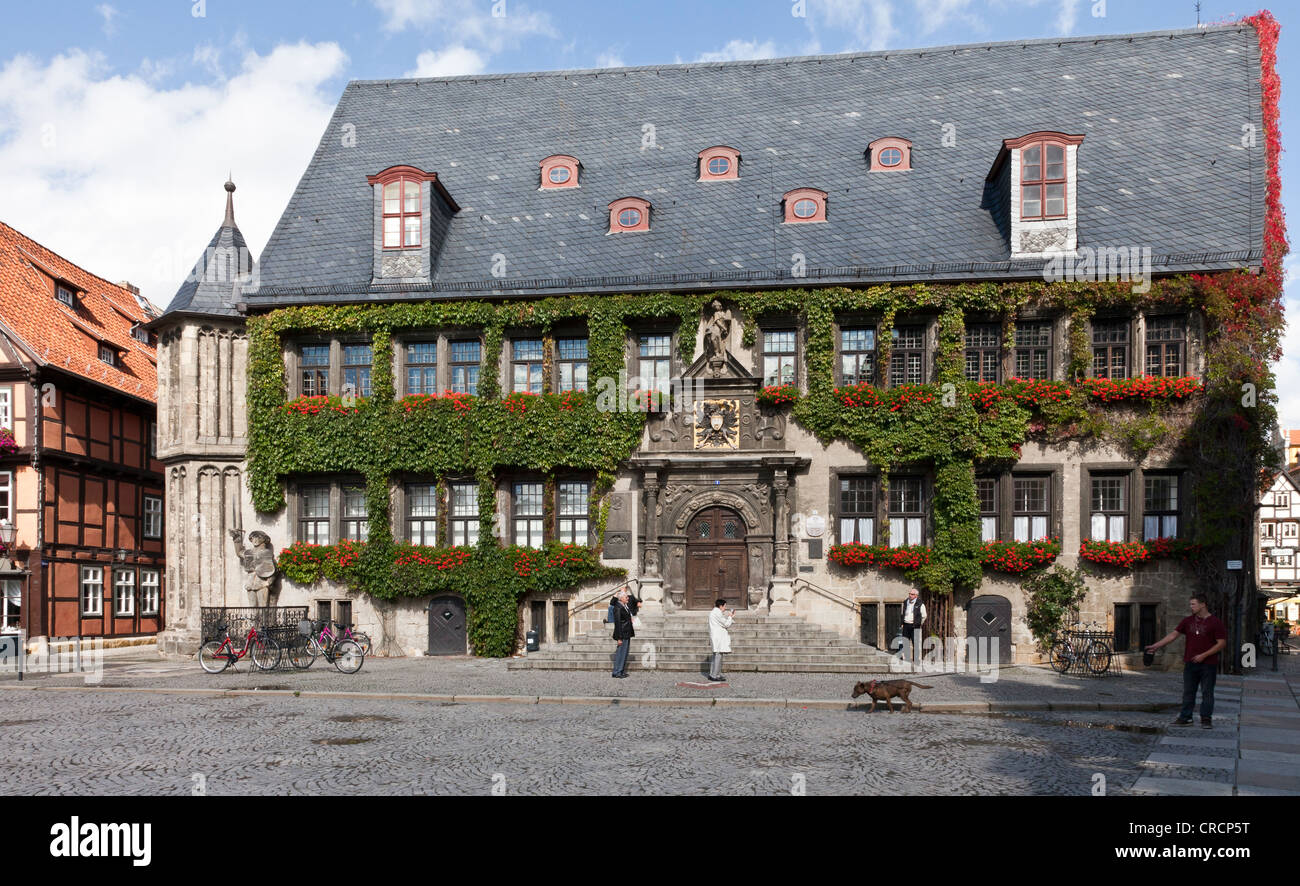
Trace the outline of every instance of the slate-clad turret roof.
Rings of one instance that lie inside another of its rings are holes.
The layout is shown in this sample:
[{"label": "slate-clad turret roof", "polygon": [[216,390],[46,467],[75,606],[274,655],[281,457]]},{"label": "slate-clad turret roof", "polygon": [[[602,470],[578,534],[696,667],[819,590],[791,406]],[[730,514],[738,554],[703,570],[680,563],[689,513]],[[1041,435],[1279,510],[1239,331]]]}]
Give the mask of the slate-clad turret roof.
[{"label": "slate-clad turret roof", "polygon": [[154,325],[165,324],[172,314],[188,314],[226,316],[238,316],[235,305],[236,285],[247,286],[256,269],[256,263],[234,219],[233,194],[237,187],[228,180],[224,186],[227,193],[226,212],[221,225],[168,306],[162,317]]},{"label": "slate-clad turret roof", "polygon": [[[1152,247],[1156,272],[1259,265],[1264,221],[1265,161],[1258,37],[1246,24],[1129,35],[1028,41],[762,61],[350,83],[262,256],[259,288],[241,297],[251,310],[293,301],[345,301],[408,297],[420,287],[373,286],[373,193],[365,177],[402,163],[433,173],[461,206],[441,244],[433,244],[432,292],[449,296],[804,284],[919,279],[1035,277],[1039,268],[1014,261],[997,213],[1007,211],[985,180],[1005,140],[1041,130],[1079,134],[1077,234],[1080,247]],[[828,224],[781,224],[781,194],[803,186],[828,191]],[[652,202],[650,233],[609,235],[607,205],[628,195]],[[730,145],[742,155],[739,181],[697,182],[696,154],[712,145]],[[912,171],[870,173],[864,150],[884,135],[912,141]],[[580,188],[539,190],[539,160],[553,154],[572,154],[583,163]],[[807,277],[791,277],[795,253],[805,256]],[[497,254],[505,256],[505,277],[491,275]],[[1242,146],[1246,125],[1254,127],[1255,147]]]}]

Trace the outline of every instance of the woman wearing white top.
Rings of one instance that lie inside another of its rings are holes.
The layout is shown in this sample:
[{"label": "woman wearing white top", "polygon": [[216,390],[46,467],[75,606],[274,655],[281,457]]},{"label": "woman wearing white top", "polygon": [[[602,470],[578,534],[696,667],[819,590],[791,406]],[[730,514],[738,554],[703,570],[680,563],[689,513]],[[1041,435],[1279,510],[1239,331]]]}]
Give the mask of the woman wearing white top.
[{"label": "woman wearing white top", "polygon": [[729,634],[727,628],[732,625],[733,621],[734,610],[726,610],[726,599],[719,598],[709,616],[709,627],[710,637],[713,654],[709,677],[710,681],[723,682],[723,677],[721,673],[722,656],[731,651]]}]

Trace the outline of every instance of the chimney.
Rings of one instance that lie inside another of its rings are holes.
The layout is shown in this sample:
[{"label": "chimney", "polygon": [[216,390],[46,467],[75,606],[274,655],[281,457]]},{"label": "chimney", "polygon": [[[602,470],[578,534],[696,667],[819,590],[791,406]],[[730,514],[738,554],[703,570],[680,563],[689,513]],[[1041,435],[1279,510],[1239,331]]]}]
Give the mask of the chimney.
[{"label": "chimney", "polygon": [[140,289],[128,281],[120,281],[117,285],[122,288],[129,291],[135,296],[140,296]]}]

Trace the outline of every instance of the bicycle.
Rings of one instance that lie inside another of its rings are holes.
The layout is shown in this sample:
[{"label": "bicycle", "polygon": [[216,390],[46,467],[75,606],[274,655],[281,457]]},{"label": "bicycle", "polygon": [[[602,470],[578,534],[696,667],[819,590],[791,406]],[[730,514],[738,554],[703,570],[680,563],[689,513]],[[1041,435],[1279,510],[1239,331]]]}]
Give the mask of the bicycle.
[{"label": "bicycle", "polygon": [[358,631],[352,631],[352,624],[339,624],[337,625],[342,631],[342,635],[340,639],[354,641],[360,646],[364,655],[369,656],[372,652],[372,645],[371,640],[366,632]]},{"label": "bicycle", "polygon": [[302,621],[298,630],[307,636],[306,643],[294,647],[290,654],[291,663],[297,668],[302,669],[310,668],[317,656],[322,656],[342,673],[353,674],[360,670],[364,662],[365,655],[357,641],[346,639],[336,639],[328,624],[318,623]]},{"label": "bicycle", "polygon": [[243,647],[236,651],[230,637],[228,624],[218,625],[217,631],[223,638],[219,641],[214,640],[202,645],[198,654],[198,659],[201,666],[206,672],[214,674],[221,672],[251,653],[251,658],[255,666],[262,670],[271,670],[279,666],[282,654],[280,646],[270,637],[256,628],[250,628],[245,638]]},{"label": "bicycle", "polygon": [[[1053,670],[1064,675],[1073,666],[1080,661],[1092,674],[1102,674],[1109,670],[1113,653],[1110,643],[1099,639],[1082,637],[1071,637],[1064,631],[1054,636],[1049,652],[1049,661]],[[1100,625],[1076,625],[1075,630],[1100,629]]]}]

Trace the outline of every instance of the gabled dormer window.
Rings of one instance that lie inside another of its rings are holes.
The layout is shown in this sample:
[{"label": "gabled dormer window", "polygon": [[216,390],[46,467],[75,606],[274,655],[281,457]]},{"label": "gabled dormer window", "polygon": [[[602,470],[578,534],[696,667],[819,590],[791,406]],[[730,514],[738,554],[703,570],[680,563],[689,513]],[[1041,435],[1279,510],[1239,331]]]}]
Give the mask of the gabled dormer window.
[{"label": "gabled dormer window", "polygon": [[568,155],[553,155],[540,161],[541,173],[540,189],[551,189],[574,188],[579,187],[579,179],[580,163],[576,158]]},{"label": "gabled dormer window", "polygon": [[910,160],[911,144],[908,140],[896,137],[885,137],[872,142],[868,147],[867,154],[870,165],[870,171],[905,171],[911,169]]},{"label": "gabled dormer window", "polygon": [[414,167],[404,165],[391,167],[378,174],[367,177],[368,183],[378,189],[383,250],[418,248],[424,243],[423,238],[424,182],[431,182],[454,212],[458,209],[438,181],[436,174],[424,172]]},{"label": "gabled dormer window", "polygon": [[75,307],[75,295],[72,289],[56,283],[56,298],[68,307]]},{"label": "gabled dormer window", "polygon": [[740,154],[735,149],[725,146],[715,146],[702,150],[698,156],[698,181],[736,180],[739,176]]},{"label": "gabled dormer window", "polygon": [[648,231],[651,204],[644,199],[633,197],[625,197],[614,201],[609,204],[610,217],[608,234]]},{"label": "gabled dormer window", "polygon": [[98,347],[98,356],[101,361],[113,366],[117,366],[117,355],[114,348],[104,343],[100,343]]},{"label": "gabled dormer window", "polygon": [[783,197],[784,223],[807,223],[827,221],[827,192],[812,188],[799,188],[786,193]]}]

